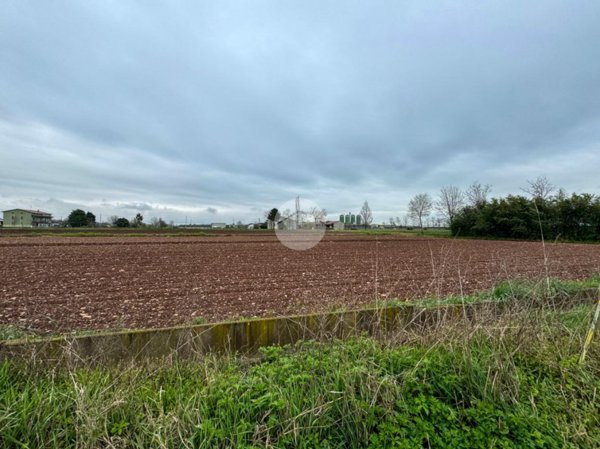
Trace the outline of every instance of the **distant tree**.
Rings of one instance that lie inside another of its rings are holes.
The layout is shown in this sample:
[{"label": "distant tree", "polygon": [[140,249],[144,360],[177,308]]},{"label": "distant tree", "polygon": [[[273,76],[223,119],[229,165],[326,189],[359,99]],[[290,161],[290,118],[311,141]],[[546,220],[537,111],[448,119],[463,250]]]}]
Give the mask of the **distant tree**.
[{"label": "distant tree", "polygon": [[467,199],[469,204],[474,207],[480,207],[484,205],[487,201],[487,197],[491,191],[491,187],[489,184],[483,185],[477,181],[474,181],[468,188],[465,193]]},{"label": "distant tree", "polygon": [[437,209],[447,221],[450,224],[454,218],[464,205],[464,194],[457,186],[446,186],[441,188],[436,206]]},{"label": "distant tree", "polygon": [[322,209],[317,207],[314,207],[310,209],[309,214],[311,216],[315,223],[324,221],[327,215],[326,209]]},{"label": "distant tree", "polygon": [[534,180],[527,180],[528,187],[521,189],[525,192],[529,194],[532,198],[537,199],[544,201],[548,199],[556,187],[544,176],[539,176]]},{"label": "distant tree", "polygon": [[276,229],[277,227],[277,221],[279,221],[280,217],[280,216],[279,212],[277,208],[272,208],[271,210],[265,213],[265,217],[267,220],[267,227],[270,229]]},{"label": "distant tree", "polygon": [[96,223],[96,219],[95,215],[91,212],[87,211],[86,216],[87,226],[94,226]]},{"label": "distant tree", "polygon": [[131,223],[132,226],[137,228],[138,227],[142,227],[143,225],[143,216],[139,213],[137,213]]},{"label": "distant tree", "polygon": [[86,226],[88,223],[86,213],[83,209],[75,209],[68,215],[67,222],[70,227],[79,227]]},{"label": "distant tree", "polygon": [[373,218],[371,209],[368,203],[368,201],[365,201],[363,205],[359,214],[361,216],[363,225],[364,225],[365,229],[368,228],[373,221]]},{"label": "distant tree", "polygon": [[121,217],[122,218],[117,218],[114,222],[114,226],[122,228],[125,228],[130,227],[130,223],[128,219]]},{"label": "distant tree", "polygon": [[418,221],[421,231],[423,231],[423,219],[427,217],[431,212],[433,205],[432,199],[429,194],[425,193],[421,193],[412,198],[409,203],[408,209],[411,216]]},{"label": "distant tree", "polygon": [[161,218],[160,217],[158,218],[155,217],[151,219],[151,226],[155,228],[163,228],[167,227],[167,223]]}]

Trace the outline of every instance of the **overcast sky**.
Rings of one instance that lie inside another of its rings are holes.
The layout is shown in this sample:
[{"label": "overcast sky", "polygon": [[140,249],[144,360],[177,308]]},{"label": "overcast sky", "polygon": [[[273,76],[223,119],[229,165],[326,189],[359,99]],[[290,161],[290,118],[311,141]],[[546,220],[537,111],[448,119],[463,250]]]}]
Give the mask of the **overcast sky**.
[{"label": "overcast sky", "polygon": [[179,222],[254,221],[266,210],[299,195],[317,202],[332,215],[358,209],[368,199],[378,222],[404,213],[410,196],[423,191],[434,195],[443,184],[467,185],[474,180],[492,184],[494,196],[514,192],[541,173],[568,191],[600,192],[600,1],[585,1],[344,1],[109,1],[48,1],[4,0],[0,6],[0,208],[29,207],[45,209],[60,218],[79,205],[98,214],[132,217],[137,212]]}]

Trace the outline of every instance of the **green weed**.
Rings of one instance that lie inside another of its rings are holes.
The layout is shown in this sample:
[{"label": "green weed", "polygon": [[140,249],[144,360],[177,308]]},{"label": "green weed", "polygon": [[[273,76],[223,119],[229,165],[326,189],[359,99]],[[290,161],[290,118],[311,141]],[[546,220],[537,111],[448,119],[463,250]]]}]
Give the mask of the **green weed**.
[{"label": "green weed", "polygon": [[228,355],[132,366],[84,368],[38,367],[5,360],[0,366],[0,433],[4,447],[89,448],[97,447],[292,448],[525,448],[595,448],[600,446],[600,351],[597,343],[592,346],[587,365],[576,363],[591,309],[588,305],[573,310],[545,314],[524,326],[505,326],[502,333],[492,331],[497,327],[475,331],[467,329],[459,339],[429,336],[410,345],[397,346],[365,337],[343,342],[318,343],[309,341],[290,347],[266,347],[254,358]]}]

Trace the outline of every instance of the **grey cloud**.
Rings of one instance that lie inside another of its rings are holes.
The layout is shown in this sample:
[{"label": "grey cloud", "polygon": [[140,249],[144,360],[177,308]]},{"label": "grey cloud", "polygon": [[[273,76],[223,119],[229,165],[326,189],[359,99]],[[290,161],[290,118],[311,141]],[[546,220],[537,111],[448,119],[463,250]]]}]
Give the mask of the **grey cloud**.
[{"label": "grey cloud", "polygon": [[151,205],[146,203],[117,203],[115,207],[121,209],[131,210],[142,211],[150,211],[154,209],[155,208]]},{"label": "grey cloud", "polygon": [[[413,191],[434,190],[449,183],[467,184],[475,178],[496,184],[495,193],[516,190],[527,179],[546,172],[569,189],[599,189],[596,178],[583,167],[579,176],[550,164],[571,153],[592,160],[600,134],[600,3],[551,0],[543,3],[455,1],[428,3],[415,0],[406,2],[376,1],[371,3],[320,1],[284,4],[275,1],[161,4],[142,2],[67,2],[59,9],[47,2],[6,2],[0,17],[0,174],[3,184],[0,204],[46,195],[72,202],[101,202],[103,198],[114,211],[121,205],[164,205],[173,217],[186,217],[186,210],[217,211],[220,219],[255,218],[254,209],[265,210],[301,193],[333,211],[359,208],[364,196],[381,209],[402,208]],[[36,177],[21,177],[22,170],[35,171]]]}]

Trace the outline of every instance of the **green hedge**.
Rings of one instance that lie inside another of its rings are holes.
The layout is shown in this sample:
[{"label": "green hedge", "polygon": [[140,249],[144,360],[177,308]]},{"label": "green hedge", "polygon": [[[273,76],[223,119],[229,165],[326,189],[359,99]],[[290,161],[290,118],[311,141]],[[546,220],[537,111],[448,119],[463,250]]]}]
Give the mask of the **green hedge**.
[{"label": "green hedge", "polygon": [[538,199],[530,199],[520,196],[509,196],[505,198],[496,199],[479,206],[466,207],[452,220],[451,229],[453,235],[525,239],[540,239],[543,231],[544,237],[549,240],[560,239],[579,241],[600,241],[600,198],[590,194],[574,194],[569,197],[561,194],[546,200]]}]

